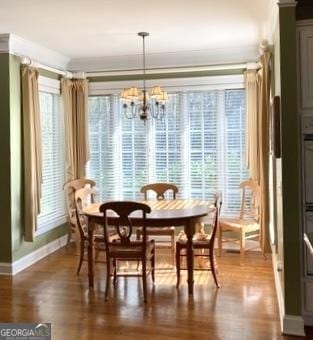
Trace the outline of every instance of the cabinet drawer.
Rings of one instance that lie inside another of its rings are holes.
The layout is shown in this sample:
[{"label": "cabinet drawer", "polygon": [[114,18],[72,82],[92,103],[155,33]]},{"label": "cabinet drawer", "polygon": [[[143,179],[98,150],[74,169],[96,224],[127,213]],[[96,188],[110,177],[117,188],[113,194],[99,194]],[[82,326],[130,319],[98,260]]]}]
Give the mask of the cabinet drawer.
[{"label": "cabinet drawer", "polygon": [[302,133],[305,134],[313,134],[313,117],[308,116],[304,116],[303,118],[302,116]]}]

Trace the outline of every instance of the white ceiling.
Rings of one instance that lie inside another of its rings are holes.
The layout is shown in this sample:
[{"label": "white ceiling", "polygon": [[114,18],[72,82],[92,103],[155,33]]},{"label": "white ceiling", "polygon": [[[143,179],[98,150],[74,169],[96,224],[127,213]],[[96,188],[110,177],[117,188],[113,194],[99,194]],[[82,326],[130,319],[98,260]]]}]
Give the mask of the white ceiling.
[{"label": "white ceiling", "polygon": [[136,33],[140,31],[146,31],[150,32],[146,45],[147,53],[167,53],[208,50],[242,48],[256,46],[265,37],[264,28],[268,13],[268,0],[160,0],[156,1],[142,0],[133,1],[117,0],[21,0],[0,0],[0,33],[11,33],[56,51],[72,59],[83,58],[133,55],[141,53],[141,41]]}]

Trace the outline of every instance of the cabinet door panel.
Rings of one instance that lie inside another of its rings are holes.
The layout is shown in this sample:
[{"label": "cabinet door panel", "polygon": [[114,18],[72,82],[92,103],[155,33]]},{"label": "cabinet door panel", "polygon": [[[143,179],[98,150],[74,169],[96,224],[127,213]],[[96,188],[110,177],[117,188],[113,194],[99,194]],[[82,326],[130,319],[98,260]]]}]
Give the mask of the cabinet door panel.
[{"label": "cabinet door panel", "polygon": [[305,202],[306,204],[311,203],[313,203],[313,151],[313,141],[305,141],[304,144],[304,173],[305,179],[304,177],[305,189]]},{"label": "cabinet door panel", "polygon": [[[313,234],[313,211],[307,211],[305,214],[305,232],[308,234]],[[306,271],[308,275],[313,275],[313,257],[306,247],[305,248],[306,260],[307,266]]]},{"label": "cabinet door panel", "polygon": [[308,312],[313,312],[313,283],[311,282],[307,282],[309,283],[305,283],[305,310]]},{"label": "cabinet door panel", "polygon": [[313,108],[313,66],[312,62],[313,58],[313,27],[302,27],[298,29],[299,47],[299,57],[300,85],[301,83],[300,90],[300,110],[305,110]]}]

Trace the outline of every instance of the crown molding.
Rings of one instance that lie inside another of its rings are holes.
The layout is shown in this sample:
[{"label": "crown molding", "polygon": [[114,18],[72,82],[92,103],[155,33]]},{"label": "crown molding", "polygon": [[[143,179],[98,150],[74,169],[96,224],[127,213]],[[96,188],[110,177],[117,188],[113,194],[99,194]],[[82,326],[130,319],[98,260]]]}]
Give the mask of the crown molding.
[{"label": "crown molding", "polygon": [[[142,70],[142,55],[107,56],[101,57],[72,59],[57,52],[32,42],[10,33],[0,34],[0,53],[9,53],[21,57],[25,57],[32,61],[34,65],[42,65],[60,70],[64,70],[78,72],[95,72],[102,71],[106,72],[125,71],[138,71]],[[259,49],[257,45],[250,45],[246,46],[238,46],[225,48],[206,50],[180,51],[164,53],[147,54],[147,69],[161,70],[165,68],[171,69],[178,72],[180,68],[199,67],[216,65],[239,64],[257,60],[259,56]]]},{"label": "crown molding", "polygon": [[[252,45],[248,46],[239,46],[220,49],[185,51],[181,51],[165,53],[146,54],[146,65],[147,69],[177,68],[201,66],[241,63],[257,60],[259,56],[259,50],[258,45]],[[137,71],[142,69],[142,55],[125,55],[123,56],[108,56],[92,58],[87,58],[71,59],[68,68],[71,71],[97,72],[100,71]]]},{"label": "crown molding", "polygon": [[297,1],[295,0],[277,0],[277,3],[279,7],[295,7],[297,5]]},{"label": "crown molding", "polygon": [[71,59],[55,51],[22,38],[13,34],[0,34],[0,53],[7,53],[15,55],[21,57],[26,57],[34,60],[38,63],[40,63],[48,66],[65,70],[68,66],[70,60]]}]

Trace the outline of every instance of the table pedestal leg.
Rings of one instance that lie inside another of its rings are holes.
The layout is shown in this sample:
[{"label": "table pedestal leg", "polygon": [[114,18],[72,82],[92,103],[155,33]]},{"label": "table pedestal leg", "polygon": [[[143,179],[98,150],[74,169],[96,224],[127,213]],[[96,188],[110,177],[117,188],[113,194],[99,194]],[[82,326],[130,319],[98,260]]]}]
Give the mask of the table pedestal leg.
[{"label": "table pedestal leg", "polygon": [[94,241],[93,237],[94,225],[91,221],[88,226],[88,271],[89,287],[93,288],[94,286]]},{"label": "table pedestal leg", "polygon": [[187,238],[187,245],[186,254],[187,262],[187,266],[188,280],[187,278],[188,286],[188,291],[189,295],[193,295],[193,282],[194,284],[193,277],[194,256],[192,237],[193,238],[195,226],[191,221],[188,221],[188,225],[187,223],[185,227],[185,231]]}]

